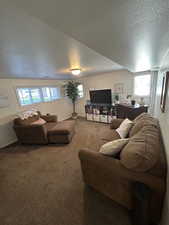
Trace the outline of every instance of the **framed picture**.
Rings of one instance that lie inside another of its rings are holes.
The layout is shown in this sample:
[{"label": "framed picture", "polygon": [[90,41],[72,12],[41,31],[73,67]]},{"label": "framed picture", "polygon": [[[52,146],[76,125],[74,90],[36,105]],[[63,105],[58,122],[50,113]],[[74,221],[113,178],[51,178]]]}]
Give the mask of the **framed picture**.
[{"label": "framed picture", "polygon": [[167,94],[168,88],[169,76],[169,72],[166,72],[163,77],[162,84],[161,100],[160,103],[161,110],[164,114],[165,110],[165,107]]},{"label": "framed picture", "polygon": [[115,83],[114,86],[114,92],[119,94],[123,94],[124,92],[124,83]]}]

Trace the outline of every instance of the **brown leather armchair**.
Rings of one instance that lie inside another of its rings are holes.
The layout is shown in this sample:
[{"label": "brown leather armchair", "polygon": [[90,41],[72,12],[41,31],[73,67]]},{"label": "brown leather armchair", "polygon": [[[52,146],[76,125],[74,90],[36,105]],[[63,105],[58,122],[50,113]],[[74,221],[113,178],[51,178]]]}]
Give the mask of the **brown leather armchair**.
[{"label": "brown leather armchair", "polygon": [[[19,118],[16,118],[14,121],[14,125],[13,127],[15,131],[17,137],[19,141],[20,142],[26,144],[46,144],[48,143],[47,132],[48,131],[47,127],[47,123],[52,123],[52,125],[55,125],[57,122],[57,116],[53,115],[44,115],[38,114],[40,115],[36,115],[23,120]],[[42,118],[47,122],[42,124],[33,124],[34,122],[39,120],[39,118]]]},{"label": "brown leather armchair", "polygon": [[58,122],[57,121],[57,116],[48,114],[46,115],[42,115],[39,111],[39,114],[22,120],[21,118],[16,118],[14,121],[14,125],[13,127],[14,129],[19,142],[23,144],[46,144],[51,143],[62,144],[66,144],[70,142],[74,134],[75,121],[73,120],[69,120]]}]

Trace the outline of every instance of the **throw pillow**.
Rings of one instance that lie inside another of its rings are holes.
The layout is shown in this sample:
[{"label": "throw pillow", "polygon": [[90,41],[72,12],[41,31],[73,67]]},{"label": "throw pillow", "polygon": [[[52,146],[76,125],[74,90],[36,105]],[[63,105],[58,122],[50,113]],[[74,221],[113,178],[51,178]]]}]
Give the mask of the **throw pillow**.
[{"label": "throw pillow", "polygon": [[109,142],[105,143],[107,144],[102,145],[99,152],[105,155],[112,156],[114,156],[121,151],[124,146],[128,143],[129,139],[119,139]]},{"label": "throw pillow", "polygon": [[44,125],[46,122],[44,119],[40,118],[39,119],[31,123],[30,125]]},{"label": "throw pillow", "polygon": [[127,119],[125,119],[121,124],[119,127],[119,128],[116,129],[117,133],[119,134],[121,138],[126,138],[133,124],[133,122],[131,120]]}]

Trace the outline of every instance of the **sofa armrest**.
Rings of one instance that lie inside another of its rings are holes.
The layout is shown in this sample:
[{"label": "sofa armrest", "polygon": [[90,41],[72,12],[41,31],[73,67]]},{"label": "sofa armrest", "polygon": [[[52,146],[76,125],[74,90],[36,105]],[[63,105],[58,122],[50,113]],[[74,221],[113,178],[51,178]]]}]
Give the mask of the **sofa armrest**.
[{"label": "sofa armrest", "polygon": [[48,114],[46,115],[41,115],[40,117],[46,121],[47,122],[57,122],[57,116],[56,115],[52,115]]},{"label": "sofa armrest", "polygon": [[34,143],[41,144],[46,143],[48,142],[47,135],[47,129],[45,125],[45,124],[43,125],[32,125],[18,126],[14,125],[14,129],[16,133],[16,135],[19,141],[23,143]]},{"label": "sofa armrest", "polygon": [[90,167],[90,165],[97,167],[96,171],[103,171],[112,175],[112,177],[116,177],[117,176],[127,180],[131,182],[139,182],[143,183],[152,189],[159,192],[163,192],[165,189],[165,182],[163,182],[163,179],[154,176],[147,173],[135,172],[128,169],[124,167],[121,163],[119,159],[116,159],[112,157],[106,156],[98,152],[93,151],[86,149],[82,149],[84,150],[80,150],[79,155],[80,161],[81,159],[82,166],[83,168],[83,162]]},{"label": "sofa armrest", "polygon": [[124,120],[125,119],[121,119],[117,118],[119,119],[112,119],[111,123],[110,124],[110,128],[113,129],[117,129]]}]

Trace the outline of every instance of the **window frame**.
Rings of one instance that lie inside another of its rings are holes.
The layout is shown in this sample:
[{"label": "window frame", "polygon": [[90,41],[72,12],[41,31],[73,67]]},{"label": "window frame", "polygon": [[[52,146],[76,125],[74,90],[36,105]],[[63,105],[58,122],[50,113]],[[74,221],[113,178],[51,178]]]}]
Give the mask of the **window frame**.
[{"label": "window frame", "polygon": [[[138,74],[137,76],[137,73],[134,77],[134,83],[133,87],[134,85],[134,91],[133,89],[134,96],[143,97],[149,97],[150,96],[151,88],[151,73],[145,73],[147,74],[142,73],[144,74]],[[141,95],[136,94],[135,89],[136,91],[136,82],[135,81],[136,77],[143,77],[144,76],[149,76],[150,78],[149,94],[145,95],[147,94]]]},{"label": "window frame", "polygon": [[[18,103],[21,107],[30,106],[30,105],[34,105],[38,104],[43,103],[53,102],[58,100],[61,99],[61,90],[60,86],[56,86],[52,85],[53,86],[47,85],[49,86],[45,85],[47,86],[19,86],[15,87],[15,91]],[[20,97],[18,91],[19,93],[19,89],[39,89],[40,95],[40,97],[41,101],[39,102],[32,102],[32,98],[30,90],[29,93],[31,99],[31,103],[29,104],[25,104],[24,106],[21,102]],[[44,100],[42,88],[56,88],[58,89],[59,87],[59,97],[56,99],[52,99],[48,101],[46,101]]]}]

